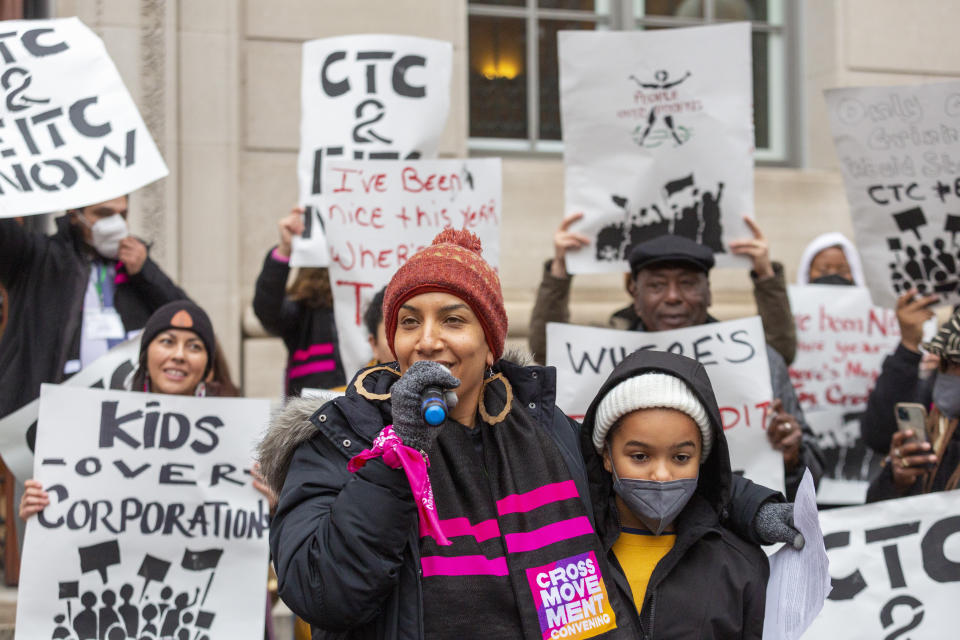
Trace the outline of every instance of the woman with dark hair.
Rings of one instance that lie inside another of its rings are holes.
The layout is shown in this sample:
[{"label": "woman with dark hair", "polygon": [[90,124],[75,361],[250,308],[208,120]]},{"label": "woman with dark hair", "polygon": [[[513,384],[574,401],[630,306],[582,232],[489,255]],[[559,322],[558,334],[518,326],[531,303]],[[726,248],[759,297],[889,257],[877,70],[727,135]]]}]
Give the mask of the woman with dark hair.
[{"label": "woman with dark hair", "polygon": [[[282,598],[297,615],[338,638],[465,638],[566,637],[637,638],[629,606],[611,582],[625,579],[610,567],[596,530],[579,440],[579,425],[555,407],[555,369],[521,366],[502,357],[508,324],[498,274],[481,256],[481,242],[469,231],[446,230],[399,268],[387,288],[383,300],[385,335],[396,362],[362,369],[343,395],[318,407],[308,400],[290,401],[259,448],[264,478],[281,496],[271,531],[271,546]],[[763,503],[776,494],[740,479],[740,502],[731,509],[741,532],[777,530],[781,539],[792,539],[787,506]],[[447,419],[435,427],[423,417],[424,394],[447,395]]]},{"label": "woman with dark hair", "polygon": [[334,319],[332,295],[327,268],[301,267],[289,289],[285,289],[289,275],[293,236],[303,233],[303,208],[295,208],[278,223],[281,242],[268,253],[257,281],[253,303],[254,312],[267,332],[282,337],[289,353],[285,381],[285,393],[289,396],[299,396],[303,388],[333,389],[342,388],[345,383],[345,376],[338,348],[338,338]]}]

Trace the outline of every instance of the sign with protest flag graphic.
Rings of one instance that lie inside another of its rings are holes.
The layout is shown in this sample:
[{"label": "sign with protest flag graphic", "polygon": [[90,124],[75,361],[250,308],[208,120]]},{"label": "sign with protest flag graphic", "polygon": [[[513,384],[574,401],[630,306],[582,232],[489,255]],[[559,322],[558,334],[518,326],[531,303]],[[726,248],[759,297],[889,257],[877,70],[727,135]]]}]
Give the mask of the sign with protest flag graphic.
[{"label": "sign with protest flag graphic", "polygon": [[268,500],[253,488],[250,473],[253,448],[270,415],[267,399],[203,398],[42,385],[34,476],[50,495],[50,505],[28,520],[22,563],[16,637],[128,639],[151,638],[231,638],[255,640],[263,637],[268,553]]},{"label": "sign with protest flag graphic", "polygon": [[582,212],[585,217],[570,228],[591,238],[589,247],[567,253],[567,268],[572,273],[628,271],[626,259],[632,245],[666,234],[685,236],[712,249],[721,266],[746,266],[746,262],[729,254],[728,240],[751,235],[741,217],[753,211],[753,144],[750,27],[747,22],[721,25],[654,31],[563,31],[558,40],[565,172],[566,213]]},{"label": "sign with protest flag graphic", "polygon": [[501,164],[498,158],[464,160],[386,161],[330,162],[325,173],[330,188],[319,201],[318,210],[327,224],[331,263],[329,269],[341,358],[348,379],[370,360],[371,355],[367,340],[368,332],[362,322],[363,314],[372,297],[388,283],[398,268],[419,250],[429,245],[437,234],[445,228],[466,229],[476,234],[482,242],[484,259],[496,269],[499,261],[499,235],[501,220]]},{"label": "sign with protest flag graphic", "polygon": [[557,404],[567,415],[580,420],[603,383],[619,362],[629,354],[641,349],[673,352],[697,360],[703,364],[710,379],[718,402],[734,471],[741,471],[750,479],[770,487],[784,488],[783,457],[770,447],[765,430],[773,399],[763,328],[759,316],[748,318],[659,332],[638,332],[555,323],[547,324],[547,365],[557,368]]},{"label": "sign with protest flag graphic", "polygon": [[328,266],[330,258],[324,241],[326,220],[318,213],[319,196],[326,191],[324,176],[326,163],[339,160],[408,160],[436,157],[440,139],[449,111],[453,46],[448,42],[408,36],[363,34],[308,41],[303,46],[301,93],[301,146],[298,160],[299,202],[306,209],[304,234],[293,241],[291,266]]},{"label": "sign with protest flag graphic", "polygon": [[0,97],[3,101],[0,122],[0,218],[33,214],[85,206],[120,196],[165,176],[169,172],[101,40],[76,18],[49,20],[4,21],[0,39]]},{"label": "sign with protest flag graphic", "polygon": [[960,81],[925,85],[843,88],[825,90],[829,118],[868,288],[876,305],[894,308],[897,297],[915,288],[923,294],[938,294],[945,304],[960,302],[960,195]]},{"label": "sign with protest flag graphic", "polygon": [[821,511],[819,517],[830,565],[832,590],[821,612],[802,637],[810,640],[834,636],[847,640],[956,638],[956,605],[960,584],[960,499],[957,490],[880,502],[862,506]]}]

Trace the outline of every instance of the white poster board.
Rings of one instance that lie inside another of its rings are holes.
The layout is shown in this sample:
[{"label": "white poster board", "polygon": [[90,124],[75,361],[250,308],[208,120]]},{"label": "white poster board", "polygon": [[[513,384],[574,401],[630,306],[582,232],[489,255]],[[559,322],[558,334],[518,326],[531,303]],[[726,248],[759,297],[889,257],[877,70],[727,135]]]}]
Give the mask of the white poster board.
[{"label": "white poster board", "polygon": [[201,398],[43,385],[34,476],[50,495],[51,504],[27,523],[20,578],[16,634],[17,640],[56,637],[104,638],[179,637],[183,628],[191,639],[202,637],[259,640],[263,637],[268,553],[268,503],[252,486],[249,473],[255,442],[269,419],[268,400]]},{"label": "white poster board", "polygon": [[309,41],[303,44],[301,92],[301,144],[298,161],[299,202],[306,210],[304,235],[294,239],[290,266],[328,266],[329,256],[324,239],[324,219],[318,214],[319,195],[325,191],[324,176],[326,163],[338,160],[405,160],[435,157],[449,111],[453,46],[450,42],[407,36],[366,34],[345,36]]},{"label": "white poster board", "polygon": [[469,229],[482,241],[484,259],[496,269],[499,262],[499,235],[502,211],[501,163],[499,158],[462,160],[380,161],[340,161],[327,163],[324,176],[330,187],[318,202],[318,210],[325,223],[331,259],[329,270],[340,349],[347,380],[372,357],[362,320],[363,314],[374,294],[389,282],[397,269],[445,228]]},{"label": "white poster board", "polygon": [[803,637],[807,639],[841,638],[845,640],[908,639],[944,639],[957,637],[957,596],[960,592],[960,492],[952,491],[876,503],[864,506],[820,511],[820,521],[829,558],[833,589],[822,611]]},{"label": "white poster board", "polygon": [[831,408],[849,411],[861,411],[865,409],[869,393],[880,373],[884,358],[893,352],[900,340],[900,332],[895,310],[873,306],[868,289],[849,286],[815,285],[798,286],[789,285],[788,293],[797,331],[797,355],[789,370],[798,399],[805,412]]},{"label": "white poster board", "polygon": [[168,170],[101,39],[75,17],[49,20],[4,21],[0,42],[0,114],[0,218],[41,213],[85,206],[127,194],[168,174]]},{"label": "white poster board", "polygon": [[546,364],[557,368],[557,406],[569,416],[580,420],[599,389],[617,364],[630,353],[642,349],[672,352],[695,359],[703,364],[711,381],[719,406],[734,471],[741,471],[751,480],[772,488],[784,488],[783,460],[781,454],[773,450],[767,439],[765,429],[773,397],[763,329],[759,316],[668,331],[654,332],[625,331],[548,322]]},{"label": "white poster board", "polygon": [[[32,476],[34,464],[34,444],[39,413],[39,397],[0,420],[0,453],[6,466],[21,483]],[[61,384],[67,386],[116,389],[123,389],[126,382],[138,366],[140,340],[139,335],[116,346]]]},{"label": "white poster board", "polygon": [[567,254],[567,269],[573,273],[627,271],[626,257],[630,247],[645,240],[670,233],[688,237],[713,249],[720,266],[746,266],[746,261],[732,257],[727,246],[730,239],[752,237],[741,217],[753,211],[753,143],[750,26],[746,23],[651,31],[561,31],[558,40],[565,171],[565,213],[583,212],[585,217],[572,228],[592,239],[588,248]]},{"label": "white poster board", "polygon": [[944,305],[960,303],[960,244],[957,237],[960,225],[960,81],[925,85],[828,89],[825,93],[829,118],[866,279],[875,304],[893,308],[899,295],[914,287],[925,293],[938,293]]}]

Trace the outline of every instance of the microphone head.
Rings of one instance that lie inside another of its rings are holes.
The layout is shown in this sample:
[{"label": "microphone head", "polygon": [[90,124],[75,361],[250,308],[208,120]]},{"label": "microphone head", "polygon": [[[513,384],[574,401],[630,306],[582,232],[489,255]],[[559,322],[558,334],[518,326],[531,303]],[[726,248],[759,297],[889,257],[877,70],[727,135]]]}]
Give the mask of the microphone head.
[{"label": "microphone head", "polygon": [[447,414],[444,408],[438,403],[427,406],[423,411],[423,417],[426,422],[432,426],[438,426],[446,420]]}]

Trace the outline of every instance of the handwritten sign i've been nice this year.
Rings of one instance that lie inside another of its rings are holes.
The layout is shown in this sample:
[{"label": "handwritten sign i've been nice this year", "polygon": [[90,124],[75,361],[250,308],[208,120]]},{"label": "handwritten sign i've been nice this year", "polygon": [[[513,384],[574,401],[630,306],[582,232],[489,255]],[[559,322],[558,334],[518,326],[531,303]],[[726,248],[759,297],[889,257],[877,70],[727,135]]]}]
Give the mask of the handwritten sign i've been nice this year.
[{"label": "handwritten sign i've been nice this year", "polygon": [[370,359],[366,328],[362,325],[362,315],[374,294],[388,283],[398,268],[419,250],[429,245],[439,232],[447,228],[466,229],[476,234],[482,242],[484,259],[496,269],[499,261],[499,236],[501,221],[501,164],[498,158],[461,160],[383,161],[330,162],[324,174],[329,188],[318,202],[312,224],[325,226],[331,261],[329,266],[340,351],[348,377]]}]

